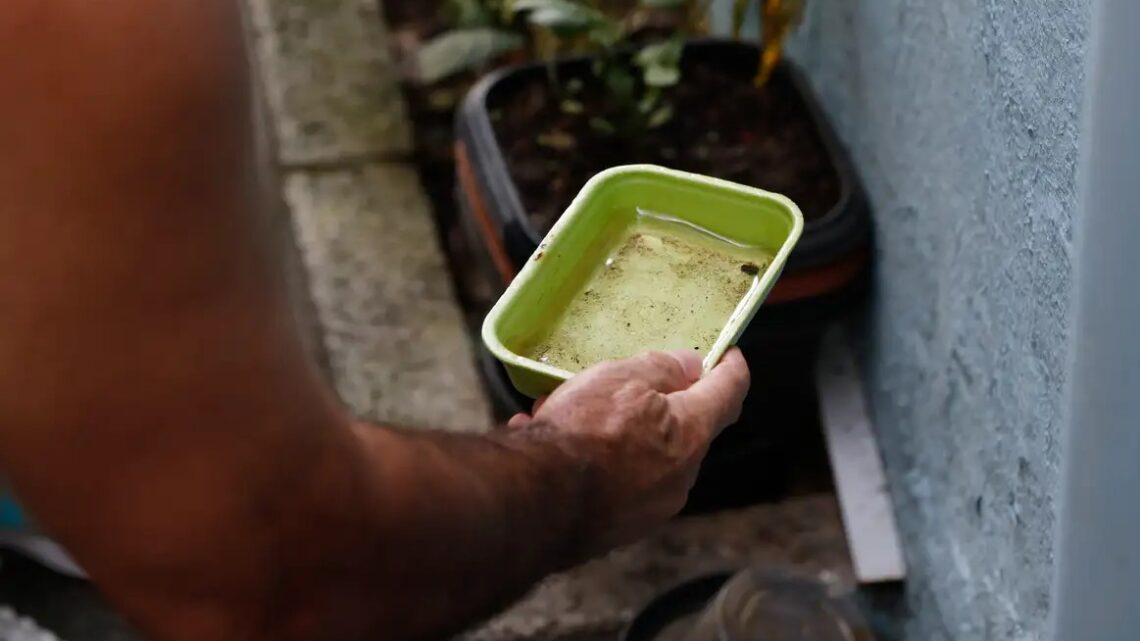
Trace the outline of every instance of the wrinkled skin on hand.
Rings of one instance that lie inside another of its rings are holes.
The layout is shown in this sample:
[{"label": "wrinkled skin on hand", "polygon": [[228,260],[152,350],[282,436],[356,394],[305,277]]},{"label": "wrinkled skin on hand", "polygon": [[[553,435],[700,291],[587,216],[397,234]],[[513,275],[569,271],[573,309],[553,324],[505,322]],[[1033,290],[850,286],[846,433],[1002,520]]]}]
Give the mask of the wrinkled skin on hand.
[{"label": "wrinkled skin on hand", "polygon": [[588,466],[592,489],[586,500],[586,522],[582,524],[581,542],[587,555],[631,542],[678,513],[683,506],[710,443],[723,428],[737,420],[750,383],[748,368],[738,349],[732,349],[714,369],[701,379],[701,360],[696,352],[652,352],[629,359],[600,364],[574,377],[550,396],[537,402],[532,415],[519,414],[512,418],[508,427],[516,431],[553,432],[566,449]]}]

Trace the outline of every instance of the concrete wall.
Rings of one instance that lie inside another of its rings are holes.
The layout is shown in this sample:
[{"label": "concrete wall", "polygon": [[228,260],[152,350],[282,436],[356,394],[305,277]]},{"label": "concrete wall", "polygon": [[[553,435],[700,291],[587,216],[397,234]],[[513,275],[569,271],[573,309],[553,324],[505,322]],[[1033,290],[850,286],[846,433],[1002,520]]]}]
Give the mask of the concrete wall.
[{"label": "concrete wall", "polygon": [[1043,638],[1049,606],[1059,457],[1058,440],[1066,349],[1075,171],[1088,14],[1088,0],[810,0],[808,17],[793,46],[793,56],[807,68],[854,157],[874,203],[879,246],[876,303],[866,331],[869,392],[900,517],[911,575],[908,598],[912,611],[905,636],[916,641]]}]

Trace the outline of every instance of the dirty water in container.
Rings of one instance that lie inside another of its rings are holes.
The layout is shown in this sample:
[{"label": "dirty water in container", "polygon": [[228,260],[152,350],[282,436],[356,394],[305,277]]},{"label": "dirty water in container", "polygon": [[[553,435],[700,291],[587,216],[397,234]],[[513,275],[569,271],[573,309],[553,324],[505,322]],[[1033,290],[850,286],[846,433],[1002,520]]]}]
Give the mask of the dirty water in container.
[{"label": "dirty water in container", "polygon": [[638,210],[637,219],[614,244],[599,265],[594,266],[579,290],[524,353],[530,358],[574,373],[602,361],[629,357],[648,349],[665,350],[692,349],[704,356],[712,347],[739,304],[759,285],[761,275],[771,262],[771,254],[764,249],[735,242],[686,221],[658,213]]}]

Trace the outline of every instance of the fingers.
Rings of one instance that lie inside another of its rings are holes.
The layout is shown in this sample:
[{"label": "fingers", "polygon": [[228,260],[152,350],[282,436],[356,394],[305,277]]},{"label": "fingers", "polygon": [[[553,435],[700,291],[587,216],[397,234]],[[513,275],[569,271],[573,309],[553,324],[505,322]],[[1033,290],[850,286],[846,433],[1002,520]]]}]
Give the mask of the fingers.
[{"label": "fingers", "polygon": [[510,418],[506,423],[506,427],[511,430],[519,430],[528,426],[549,397],[550,396],[540,396],[533,404],[531,413],[527,414],[522,412],[517,413]]},{"label": "fingers", "polygon": [[698,424],[710,426],[712,432],[709,437],[715,436],[719,431],[739,418],[742,404],[750,386],[750,376],[747,364],[737,347],[727,352],[720,363],[704,377],[688,388],[670,395],[670,400],[676,402],[682,414],[695,420]]},{"label": "fingers", "polygon": [[694,351],[681,350],[670,352],[649,352],[621,361],[615,362],[611,366],[619,367],[625,374],[645,381],[654,389],[663,393],[671,393],[686,389],[700,378],[702,369],[701,357]]},{"label": "fingers", "polygon": [[517,413],[510,418],[507,423],[507,428],[511,430],[520,430],[526,427],[531,422],[532,418],[531,416],[524,413]]},{"label": "fingers", "polygon": [[546,396],[542,396],[535,400],[533,405],[531,414],[534,415],[538,413],[549,397],[548,395]]}]

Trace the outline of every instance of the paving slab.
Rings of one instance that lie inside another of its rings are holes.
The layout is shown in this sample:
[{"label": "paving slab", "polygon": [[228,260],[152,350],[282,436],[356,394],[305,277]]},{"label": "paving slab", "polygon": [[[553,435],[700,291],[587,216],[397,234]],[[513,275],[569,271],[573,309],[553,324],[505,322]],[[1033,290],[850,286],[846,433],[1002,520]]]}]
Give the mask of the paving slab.
[{"label": "paving slab", "polygon": [[277,139],[279,161],[286,165],[307,165],[343,162],[350,159],[408,156],[412,148],[412,133],[406,118],[406,109],[397,81],[397,72],[388,47],[389,38],[379,14],[377,0],[245,0],[255,60],[262,77]]},{"label": "paving slab", "polygon": [[412,168],[374,163],[351,169],[290,172],[285,178],[285,192],[301,248],[334,382],[344,401],[358,416],[386,424],[470,432],[490,427],[490,410],[474,364],[472,346],[460,312],[424,194]]},{"label": "paving slab", "polygon": [[[636,612],[655,595],[683,580],[706,573],[754,565],[786,569],[851,586],[855,581],[837,502],[832,494],[822,494],[792,499],[785,502],[674,520],[649,538],[574,569],[548,578],[526,597],[489,622],[462,636],[458,641],[614,641]],[[0,598],[70,641],[139,641],[132,631],[102,603],[95,589],[84,582],[55,575],[27,561],[7,556],[0,568]],[[3,636],[4,628],[0,626],[0,641],[10,641]]]},{"label": "paving slab", "polygon": [[833,495],[821,494],[738,510],[677,519],[643,541],[544,581],[527,597],[495,619],[463,637],[461,641],[539,641],[602,638],[616,639],[616,635],[653,596],[684,580],[709,572],[735,569],[753,565],[793,570],[846,585],[855,584],[838,505]]},{"label": "paving slab", "polygon": [[411,165],[401,161],[410,154],[412,133],[389,51],[389,37],[375,0],[247,0],[247,19],[258,78],[263,92],[276,165],[305,270],[304,281],[316,312],[312,340],[332,383],[351,410],[359,417],[397,426],[479,432],[490,426],[490,411],[473,362],[470,340],[454,294],[428,202]]}]

